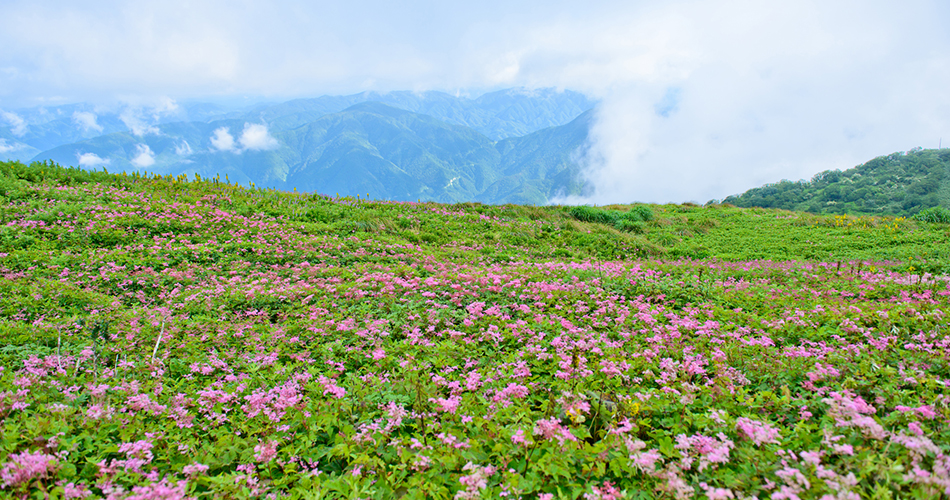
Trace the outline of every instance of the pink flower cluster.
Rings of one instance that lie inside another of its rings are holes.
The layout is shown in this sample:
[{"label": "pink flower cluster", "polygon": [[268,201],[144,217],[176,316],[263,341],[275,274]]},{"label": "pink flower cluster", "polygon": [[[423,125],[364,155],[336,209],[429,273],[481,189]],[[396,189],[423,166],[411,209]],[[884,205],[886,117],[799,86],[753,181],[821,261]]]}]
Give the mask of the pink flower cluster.
[{"label": "pink flower cluster", "polygon": [[726,437],[722,432],[715,437],[710,437],[698,433],[692,436],[681,434],[676,436],[676,444],[674,448],[680,450],[683,455],[680,464],[684,470],[691,468],[693,463],[698,459],[697,471],[702,471],[711,465],[726,463],[729,461],[730,451],[734,446],[733,442]]},{"label": "pink flower cluster", "polygon": [[474,500],[480,498],[482,489],[483,490],[487,487],[489,478],[496,473],[497,469],[492,466],[479,466],[469,462],[461,469],[464,471],[471,471],[469,475],[464,475],[460,477],[459,481],[466,488],[456,493],[455,500]]},{"label": "pink flower cluster", "polygon": [[561,425],[561,422],[556,418],[553,417],[549,419],[543,419],[536,421],[535,427],[533,433],[543,439],[556,439],[562,445],[568,441],[577,441],[576,437],[571,433],[569,429]]},{"label": "pink flower cluster", "polygon": [[758,421],[744,417],[739,417],[736,422],[736,428],[739,433],[752,441],[757,446],[767,443],[777,443],[780,436],[779,430],[767,423]]},{"label": "pink flower cluster", "polygon": [[33,452],[24,451],[19,453],[14,453],[9,456],[10,461],[4,464],[0,472],[0,479],[4,488],[28,485],[33,479],[47,479],[58,470],[59,462],[57,457],[38,450]]}]

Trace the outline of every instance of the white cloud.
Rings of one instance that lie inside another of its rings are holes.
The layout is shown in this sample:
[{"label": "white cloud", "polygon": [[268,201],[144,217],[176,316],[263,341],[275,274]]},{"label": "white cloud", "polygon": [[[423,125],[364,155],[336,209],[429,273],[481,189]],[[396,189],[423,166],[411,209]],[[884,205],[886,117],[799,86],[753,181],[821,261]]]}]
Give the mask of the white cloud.
[{"label": "white cloud", "polygon": [[153,125],[148,123],[141,115],[139,110],[131,107],[127,107],[120,113],[119,118],[129,129],[133,134],[140,137],[149,134],[159,135],[160,133],[159,129]]},{"label": "white cloud", "polygon": [[[221,127],[215,130],[210,140],[213,148],[219,151],[229,151],[237,154],[241,154],[245,151],[259,151],[276,149],[279,145],[278,141],[270,135],[266,125],[258,124],[245,123],[244,128],[240,136],[237,140],[232,136],[228,127]],[[185,142],[185,146],[190,150]]]},{"label": "white cloud", "polygon": [[28,127],[25,121],[18,115],[12,112],[0,111],[0,115],[11,127],[11,132],[18,137],[22,137],[26,132]]},{"label": "white cloud", "polygon": [[4,154],[22,149],[25,145],[24,144],[15,142],[9,145],[6,140],[0,137],[0,154]]},{"label": "white cloud", "polygon": [[131,161],[132,164],[140,168],[145,168],[155,164],[155,157],[149,146],[145,144],[138,144],[136,147],[136,156]]},{"label": "white cloud", "polygon": [[220,151],[233,151],[237,152],[234,138],[230,133],[228,127],[220,127],[214,131],[211,141],[213,147]]},{"label": "white cloud", "polygon": [[156,125],[163,117],[175,114],[180,109],[175,100],[165,96],[153,98],[132,97],[126,96],[121,99],[126,105],[119,115],[120,120],[126,125],[133,134],[140,137],[148,134],[161,135],[160,129]]},{"label": "white cloud", "polygon": [[154,119],[157,119],[163,116],[173,114],[180,110],[179,106],[175,100],[166,96],[161,96],[152,100],[151,101],[150,111]]},{"label": "white cloud", "polygon": [[89,112],[85,112],[75,111],[72,117],[74,122],[81,127],[87,132],[93,130],[99,132],[103,132],[103,127],[97,123],[97,117],[95,113]]},{"label": "white cloud", "polygon": [[[242,9],[227,9],[218,1],[148,0],[130,3],[5,0],[0,9],[0,97],[5,102],[38,102],[56,95],[84,99],[120,94],[235,97],[265,95],[273,99],[374,90],[491,90],[511,86],[571,88],[603,100],[591,138],[588,174],[598,187],[594,202],[634,200],[657,201],[719,198],[765,182],[808,177],[825,168],[847,168],[879,155],[919,146],[934,147],[941,136],[950,138],[950,30],[946,29],[950,3],[941,0],[756,2],[749,0],[706,0],[559,2],[489,0],[457,3],[363,1],[331,5],[281,0],[242,3]],[[129,127],[142,135],[154,129],[154,115],[144,111]],[[230,151],[248,147],[225,131],[214,148]],[[151,102],[149,107],[170,112],[171,103]],[[665,101],[669,89],[679,89],[673,103]]]},{"label": "white cloud", "polygon": [[[889,7],[804,1],[783,5],[723,1],[673,3],[629,24],[625,50],[613,54],[609,43],[596,49],[618,72],[591,58],[565,68],[568,87],[592,81],[586,88],[603,99],[591,132],[585,173],[596,189],[591,197],[557,200],[578,203],[709,201],[782,179],[806,179],[824,169],[849,168],[877,156],[918,146],[935,147],[942,131],[950,132],[950,95],[943,90],[950,79],[950,59],[934,47],[950,48],[946,34],[916,26],[934,5],[919,3]],[[540,46],[524,58],[522,67],[538,66],[547,50],[561,51],[562,47]],[[566,32],[558,43],[569,45],[577,41]],[[602,38],[616,41],[620,38],[606,28]]]},{"label": "white cloud", "polygon": [[94,153],[77,153],[77,161],[81,167],[96,167],[102,165],[106,165],[110,164],[110,159],[106,158],[106,159],[101,158]]},{"label": "white cloud", "polygon": [[245,123],[244,129],[239,140],[242,147],[246,150],[269,150],[276,149],[279,145],[277,140],[269,134],[267,126],[262,124],[255,124]]},{"label": "white cloud", "polygon": [[189,156],[194,152],[186,140],[181,140],[183,141],[175,146],[175,151],[176,155],[181,156]]}]

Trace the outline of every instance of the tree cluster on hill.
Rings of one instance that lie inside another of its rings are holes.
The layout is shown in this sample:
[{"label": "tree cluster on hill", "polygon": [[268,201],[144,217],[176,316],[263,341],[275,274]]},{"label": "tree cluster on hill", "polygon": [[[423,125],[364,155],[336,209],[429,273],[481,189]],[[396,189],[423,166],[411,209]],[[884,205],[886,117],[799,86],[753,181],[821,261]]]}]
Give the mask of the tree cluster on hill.
[{"label": "tree cluster on hill", "polygon": [[843,171],[825,171],[815,175],[810,181],[801,180],[797,182],[786,180],[749,190],[742,194],[728,197],[722,201],[741,207],[760,207],[812,212],[818,214],[864,214],[909,216],[932,207],[950,207],[950,149],[916,149],[878,157],[854,168]]}]

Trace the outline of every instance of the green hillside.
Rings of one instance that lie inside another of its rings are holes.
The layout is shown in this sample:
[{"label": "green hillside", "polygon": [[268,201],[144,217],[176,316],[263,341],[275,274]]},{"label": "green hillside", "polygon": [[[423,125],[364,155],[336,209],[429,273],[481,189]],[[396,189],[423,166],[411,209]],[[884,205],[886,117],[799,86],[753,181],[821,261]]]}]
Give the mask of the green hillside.
[{"label": "green hillside", "polygon": [[495,179],[500,157],[490,139],[469,128],[444,122],[430,116],[408,112],[374,102],[368,102],[353,106],[344,112],[328,115],[314,122],[278,135],[297,156],[288,159],[292,165],[289,174],[279,187],[309,192],[359,194],[389,199],[411,200],[423,198],[428,200],[449,201],[471,200]]},{"label": "green hillside", "polygon": [[[881,498],[944,498],[950,481],[947,333],[950,310],[950,224],[891,217],[821,215],[720,205],[629,205],[578,207],[400,202],[247,188],[219,181],[86,171],[45,163],[0,163],[0,496],[5,498],[214,499],[424,499]],[[449,131],[411,113],[385,110],[358,124],[383,123],[349,139],[362,152],[377,144],[402,144],[408,151],[417,137]],[[402,126],[399,139],[379,140],[395,123]]]},{"label": "green hillside", "polygon": [[741,207],[762,207],[830,214],[911,215],[928,208],[939,206],[950,207],[950,149],[923,149],[917,148],[905,153],[900,152],[876,158],[859,166],[843,171],[827,171],[817,174],[809,181],[803,180],[796,182],[786,180],[747,191],[740,195],[728,197],[722,201]]},{"label": "green hillside", "polygon": [[[9,222],[12,214],[27,209],[37,222],[81,210],[83,201],[71,199],[48,203],[36,193],[37,185],[62,184],[71,186],[92,183],[126,189],[157,185],[165,197],[200,202],[203,191],[228,193],[230,209],[248,216],[255,214],[279,219],[282,223],[305,224],[308,231],[326,235],[378,237],[393,243],[431,246],[433,251],[448,251],[445,245],[479,249],[480,257],[504,261],[523,258],[606,259],[616,258],[711,259],[734,261],[766,259],[887,262],[938,273],[950,273],[950,225],[895,217],[823,215],[755,207],[743,208],[721,204],[611,205],[600,207],[533,206],[512,204],[488,205],[477,203],[395,203],[387,200],[260,189],[247,190],[207,175],[198,183],[184,176],[146,177],[62,167],[53,163],[0,162],[0,202],[9,204],[0,214],[0,225]],[[13,226],[0,234],[0,252],[11,252],[26,245],[32,230],[19,235]],[[80,236],[76,234],[48,235],[40,228],[36,230],[51,237],[46,248],[57,249]],[[475,223],[458,225],[451,231],[444,230],[460,212],[475,219]],[[423,207],[428,216],[405,218],[406,207]],[[461,252],[459,258],[473,258],[473,254]]]},{"label": "green hillside", "polygon": [[500,199],[510,203],[533,204],[543,204],[559,195],[581,195],[591,188],[580,177],[580,167],[575,158],[586,142],[593,114],[591,109],[564,126],[547,128],[523,137],[506,139],[495,145],[502,157],[499,173],[501,177],[480,195],[476,200],[490,203]]}]

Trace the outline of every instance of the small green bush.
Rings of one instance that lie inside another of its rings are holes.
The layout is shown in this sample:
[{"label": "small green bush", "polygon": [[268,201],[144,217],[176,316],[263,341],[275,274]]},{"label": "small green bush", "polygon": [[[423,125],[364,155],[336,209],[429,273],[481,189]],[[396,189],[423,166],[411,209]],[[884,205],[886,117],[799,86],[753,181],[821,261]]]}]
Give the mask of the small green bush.
[{"label": "small green bush", "polygon": [[621,219],[614,224],[614,226],[617,230],[637,234],[641,234],[645,232],[645,227],[642,221],[638,221],[626,219]]},{"label": "small green bush", "polygon": [[589,206],[576,206],[570,208],[568,212],[571,217],[582,222],[609,224],[614,223],[615,219],[609,212]]},{"label": "small green bush", "polygon": [[626,221],[631,223],[640,222],[646,222],[652,220],[654,216],[652,210],[646,206],[641,205],[635,207],[628,212],[622,212],[613,210],[608,211],[589,206],[579,206],[571,207],[568,212],[571,217],[582,222],[607,224],[612,225],[621,231],[621,221]]},{"label": "small green bush", "polygon": [[635,214],[639,217],[639,219],[645,222],[653,220],[654,216],[653,212],[651,208],[645,205],[638,205],[629,212]]},{"label": "small green bush", "polygon": [[950,210],[941,206],[936,206],[921,211],[912,217],[914,220],[933,223],[950,223]]}]

